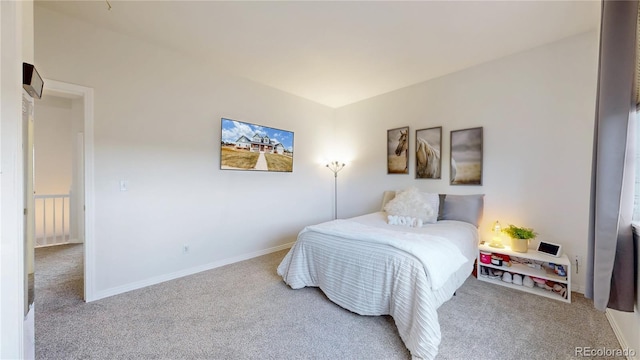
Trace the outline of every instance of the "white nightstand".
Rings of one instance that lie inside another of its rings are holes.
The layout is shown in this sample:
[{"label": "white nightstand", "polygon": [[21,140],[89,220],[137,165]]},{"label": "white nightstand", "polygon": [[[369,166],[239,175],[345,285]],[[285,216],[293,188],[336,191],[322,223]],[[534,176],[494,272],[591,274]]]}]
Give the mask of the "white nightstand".
[{"label": "white nightstand", "polygon": [[[566,253],[559,257],[555,257],[530,249],[525,253],[512,251],[510,247],[498,248],[490,247],[488,243],[482,242],[479,246],[477,260],[477,274],[479,280],[496,284],[561,301],[571,303],[571,265]],[[481,267],[498,270],[505,272],[549,280],[566,286],[566,298],[556,292],[535,286],[531,288],[523,285],[518,285],[503,281],[501,277],[493,278],[481,275]],[[496,254],[502,254],[523,259],[533,264],[539,264],[539,267],[532,267],[526,264],[521,264],[512,262],[511,266],[501,266],[482,263],[480,259],[480,251]],[[567,276],[560,276],[553,271],[549,269],[548,264],[563,265]]]}]

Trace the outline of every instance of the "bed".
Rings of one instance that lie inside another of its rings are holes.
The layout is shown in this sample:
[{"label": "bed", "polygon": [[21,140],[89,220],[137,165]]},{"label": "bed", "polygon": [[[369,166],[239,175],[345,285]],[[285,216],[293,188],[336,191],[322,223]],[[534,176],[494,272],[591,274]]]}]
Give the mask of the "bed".
[{"label": "bed", "polygon": [[[476,255],[478,240],[477,226],[482,214],[482,195],[459,196],[453,195],[439,195],[437,215],[438,220],[421,226],[391,225],[388,211],[380,211],[348,219],[331,221],[307,227],[300,232],[297,240],[278,267],[277,272],[292,289],[307,287],[319,287],[331,301],[344,308],[361,315],[392,315],[401,338],[413,357],[421,359],[433,359],[437,354],[441,336],[437,313],[439,306],[450,299],[471,273]],[[384,207],[390,197],[389,192],[385,192]]]}]

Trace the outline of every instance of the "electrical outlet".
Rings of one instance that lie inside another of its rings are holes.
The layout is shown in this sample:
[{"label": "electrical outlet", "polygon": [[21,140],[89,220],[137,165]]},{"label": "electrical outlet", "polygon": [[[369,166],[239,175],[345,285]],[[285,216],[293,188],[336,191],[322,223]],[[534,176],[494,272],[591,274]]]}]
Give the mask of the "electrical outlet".
[{"label": "electrical outlet", "polygon": [[575,270],[574,272],[577,274],[579,273],[580,265],[581,267],[582,263],[579,255],[574,255],[573,258],[572,265]]},{"label": "electrical outlet", "polygon": [[186,254],[189,252],[189,245],[183,245],[183,253]]}]

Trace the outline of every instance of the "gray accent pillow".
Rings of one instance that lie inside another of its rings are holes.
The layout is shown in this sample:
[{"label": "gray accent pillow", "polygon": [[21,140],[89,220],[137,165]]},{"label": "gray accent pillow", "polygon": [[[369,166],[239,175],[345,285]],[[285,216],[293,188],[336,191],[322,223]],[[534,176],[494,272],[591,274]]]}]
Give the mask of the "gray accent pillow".
[{"label": "gray accent pillow", "polygon": [[483,212],[484,194],[466,195],[456,195],[446,194],[443,201],[442,212],[438,215],[438,220],[454,220],[466,222],[478,227],[482,219]]},{"label": "gray accent pillow", "polygon": [[439,203],[438,216],[437,220],[443,220],[443,215],[444,205],[446,194],[439,194]]}]

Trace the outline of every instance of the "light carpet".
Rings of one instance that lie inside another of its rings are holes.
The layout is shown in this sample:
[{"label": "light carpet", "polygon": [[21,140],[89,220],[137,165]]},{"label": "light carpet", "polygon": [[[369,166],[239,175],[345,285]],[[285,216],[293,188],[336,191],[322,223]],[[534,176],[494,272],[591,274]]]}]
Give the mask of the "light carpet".
[{"label": "light carpet", "polygon": [[[35,304],[36,359],[409,359],[410,355],[399,337],[392,318],[388,316],[359,316],[331,303],[318,288],[290,289],[275,272],[285,254],[285,250],[89,303],[82,302],[82,244],[36,249]],[[615,349],[621,348],[603,313],[594,310],[592,304],[581,295],[574,292],[572,305],[479,281],[470,276],[453,298],[438,309],[443,338],[437,359],[572,359],[576,346]]]}]

